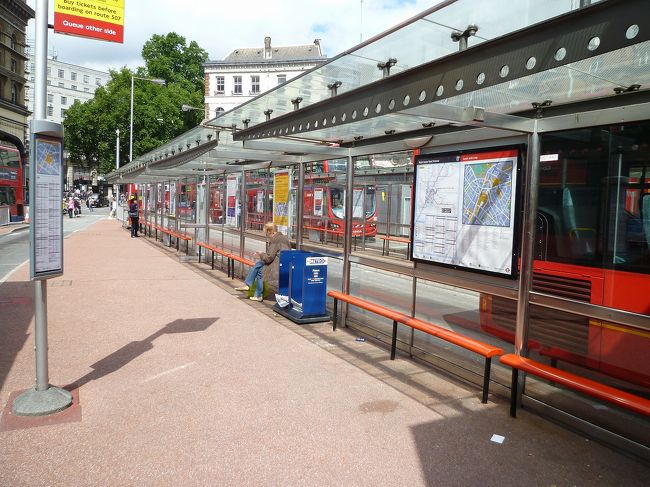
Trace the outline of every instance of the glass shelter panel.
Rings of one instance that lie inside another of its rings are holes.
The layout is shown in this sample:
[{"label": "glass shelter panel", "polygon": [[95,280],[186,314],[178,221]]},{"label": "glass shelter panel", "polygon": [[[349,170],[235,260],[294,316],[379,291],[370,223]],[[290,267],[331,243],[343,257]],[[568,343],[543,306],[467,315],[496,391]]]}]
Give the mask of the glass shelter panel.
[{"label": "glass shelter panel", "polygon": [[197,182],[196,178],[187,178],[180,181],[178,196],[177,211],[177,218],[183,223],[188,224],[192,224],[196,223]]},{"label": "glass shelter panel", "polygon": [[391,256],[403,260],[409,258],[411,217],[411,198],[413,178],[413,153],[409,151],[383,154],[374,154],[356,158],[354,171],[355,191],[353,218],[353,250],[371,255]]},{"label": "glass shelter panel", "polygon": [[338,247],[343,245],[345,210],[345,186],[347,162],[344,158],[314,162],[305,164],[305,177],[303,195],[303,219],[302,223],[303,233],[303,239],[304,243],[319,244]]}]

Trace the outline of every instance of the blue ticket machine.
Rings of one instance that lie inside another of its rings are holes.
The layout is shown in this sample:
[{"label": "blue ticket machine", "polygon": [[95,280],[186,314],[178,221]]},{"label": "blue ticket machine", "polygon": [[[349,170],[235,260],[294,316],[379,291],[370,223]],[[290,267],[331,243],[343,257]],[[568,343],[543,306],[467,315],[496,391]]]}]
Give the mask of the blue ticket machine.
[{"label": "blue ticket machine", "polygon": [[277,301],[273,310],[299,324],[322,322],[330,320],[326,307],[327,279],[327,271],[328,257],[316,253],[298,250],[289,250],[280,252],[279,283]]}]

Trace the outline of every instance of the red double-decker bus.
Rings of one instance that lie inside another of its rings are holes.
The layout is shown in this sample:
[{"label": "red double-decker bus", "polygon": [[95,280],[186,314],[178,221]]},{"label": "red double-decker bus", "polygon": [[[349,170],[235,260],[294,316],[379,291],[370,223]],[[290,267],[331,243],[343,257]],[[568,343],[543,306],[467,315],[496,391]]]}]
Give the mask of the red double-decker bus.
[{"label": "red double-decker bus", "polygon": [[[650,120],[645,122],[581,129],[542,135],[533,291],[650,316]],[[534,306],[531,310],[529,335],[531,352],[642,386],[646,395],[650,389],[650,326],[640,328],[586,318],[555,310]],[[481,297],[481,325],[483,330],[508,340],[514,340],[515,302],[483,293]]]},{"label": "red double-decker bus", "polygon": [[0,206],[10,206],[10,217],[22,217],[24,213],[24,192],[23,188],[24,180],[23,165],[21,156],[19,150],[13,147],[4,146],[0,146]]}]

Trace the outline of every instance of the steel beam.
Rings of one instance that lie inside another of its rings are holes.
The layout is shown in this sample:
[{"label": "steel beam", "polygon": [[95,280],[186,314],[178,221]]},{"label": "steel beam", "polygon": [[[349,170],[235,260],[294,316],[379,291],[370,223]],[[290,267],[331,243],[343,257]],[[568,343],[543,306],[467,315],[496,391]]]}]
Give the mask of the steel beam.
[{"label": "steel beam", "polygon": [[347,157],[348,153],[348,149],[319,144],[300,143],[291,141],[283,142],[279,140],[245,140],[242,146],[246,149],[265,150],[283,152],[287,153],[314,154],[322,155],[334,158]]},{"label": "steel beam", "polygon": [[[233,140],[248,140],[306,133],[324,126],[324,121],[330,127],[348,124],[406,110],[489,87],[600,55],[650,40],[650,18],[647,14],[647,0],[608,0],[557,17],[472,47],[464,51],[438,59],[289,113],[233,133]],[[639,27],[637,35],[629,40],[625,33],[632,24]],[[593,39],[599,39],[595,49],[589,49]]]}]

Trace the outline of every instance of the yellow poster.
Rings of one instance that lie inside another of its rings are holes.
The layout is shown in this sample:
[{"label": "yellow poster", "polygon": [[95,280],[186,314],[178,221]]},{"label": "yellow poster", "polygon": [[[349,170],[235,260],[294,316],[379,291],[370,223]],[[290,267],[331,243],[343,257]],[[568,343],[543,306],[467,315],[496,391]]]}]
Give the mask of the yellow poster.
[{"label": "yellow poster", "polygon": [[289,222],[289,199],[290,179],[289,170],[283,170],[275,173],[274,178],[273,214],[273,221],[281,232],[287,234]]}]

